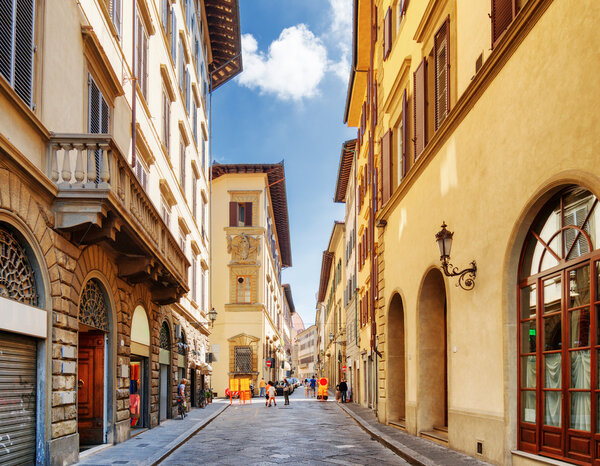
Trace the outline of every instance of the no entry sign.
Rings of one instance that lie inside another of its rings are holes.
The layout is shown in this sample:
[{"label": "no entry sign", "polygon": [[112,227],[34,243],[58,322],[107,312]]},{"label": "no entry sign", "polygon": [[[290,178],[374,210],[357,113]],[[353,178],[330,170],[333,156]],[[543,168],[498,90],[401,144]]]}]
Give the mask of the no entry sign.
[{"label": "no entry sign", "polygon": [[267,367],[271,367],[271,361],[269,358],[266,362]]}]

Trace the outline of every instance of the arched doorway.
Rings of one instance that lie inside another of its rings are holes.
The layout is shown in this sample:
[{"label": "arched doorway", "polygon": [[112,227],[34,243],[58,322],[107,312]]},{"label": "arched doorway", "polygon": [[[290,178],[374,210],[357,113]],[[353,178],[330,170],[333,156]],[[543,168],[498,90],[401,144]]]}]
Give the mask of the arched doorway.
[{"label": "arched doorway", "polygon": [[387,369],[388,377],[388,418],[391,423],[399,424],[405,427],[405,339],[404,312],[402,300],[399,294],[395,294],[390,302],[388,316],[388,365]]},{"label": "arched doorway", "polygon": [[523,246],[519,269],[518,296],[518,340],[519,357],[518,380],[519,448],[526,451],[593,464],[599,459],[600,433],[600,380],[597,369],[600,361],[600,281],[600,211],[597,198],[588,190],[578,187],[568,187],[558,193],[543,207],[533,223]]},{"label": "arched doorway", "polygon": [[447,438],[448,409],[447,356],[447,333],[446,294],[444,280],[441,272],[437,269],[432,269],[427,274],[424,280],[419,297],[418,308],[418,386],[417,409],[417,426],[419,431],[443,439]]},{"label": "arched doorway", "polygon": [[130,374],[129,399],[130,403],[131,429],[137,429],[150,427],[149,412],[149,381],[150,333],[147,315],[143,307],[139,305],[135,309],[132,317],[131,330],[131,339]]},{"label": "arched doorway", "polygon": [[161,326],[159,336],[159,422],[171,417],[171,411],[169,407],[171,380],[170,376],[171,358],[171,332],[168,324],[165,320]]},{"label": "arched doorway", "polygon": [[79,304],[79,340],[78,363],[78,389],[77,393],[78,409],[78,425],[80,444],[80,449],[85,449],[89,446],[106,443],[108,439],[109,428],[112,423],[112,402],[113,394],[112,371],[112,346],[110,336],[112,324],[109,299],[105,288],[99,278],[91,278],[86,283],[81,293]]}]

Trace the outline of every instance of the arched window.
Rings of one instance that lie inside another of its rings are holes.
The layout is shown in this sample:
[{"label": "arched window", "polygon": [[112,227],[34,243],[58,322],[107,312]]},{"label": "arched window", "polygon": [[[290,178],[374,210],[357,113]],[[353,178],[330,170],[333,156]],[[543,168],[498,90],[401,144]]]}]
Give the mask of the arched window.
[{"label": "arched window", "polygon": [[11,299],[33,306],[39,306],[39,295],[35,271],[30,260],[30,256],[27,252],[27,245],[10,229],[0,222],[0,296]]},{"label": "arched window", "polygon": [[102,286],[97,279],[90,279],[86,284],[82,292],[79,305],[79,321],[84,324],[107,332],[109,332],[107,299]]},{"label": "arched window", "polygon": [[163,323],[160,330],[159,341],[159,347],[162,349],[169,351],[171,350],[171,341],[169,328],[167,323],[163,321]]},{"label": "arched window", "polygon": [[523,249],[520,266],[519,295],[518,311],[519,315],[519,400],[519,448],[536,453],[588,462],[599,457],[600,443],[600,380],[597,369],[600,363],[600,216],[597,198],[587,190],[577,187],[571,187],[560,192],[547,203],[532,225]]}]

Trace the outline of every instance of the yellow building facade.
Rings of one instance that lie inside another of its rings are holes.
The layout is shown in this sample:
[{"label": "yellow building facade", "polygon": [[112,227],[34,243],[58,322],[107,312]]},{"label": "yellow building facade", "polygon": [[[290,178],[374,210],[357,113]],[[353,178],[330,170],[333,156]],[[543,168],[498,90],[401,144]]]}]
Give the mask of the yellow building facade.
[{"label": "yellow building facade", "polygon": [[[362,181],[361,168],[373,161],[367,177],[373,212],[376,267],[359,275],[359,287],[375,279],[375,354],[378,371],[374,407],[381,422],[395,424],[412,434],[422,436],[496,464],[544,464],[546,457],[586,463],[597,461],[599,443],[597,350],[598,252],[597,201],[600,172],[597,131],[599,86],[595,77],[600,65],[595,49],[599,5],[590,1],[580,1],[576,12],[568,2],[543,0],[482,2],[478,1],[358,1],[354,2],[354,61],[345,116],[349,125],[359,127],[358,183]],[[435,240],[443,222],[454,235],[450,254],[439,252]],[[368,329],[360,333],[361,349],[371,337]],[[452,275],[475,267],[473,275]]]},{"label": "yellow building facade", "polygon": [[346,313],[344,307],[344,295],[345,273],[344,263],[345,235],[345,223],[336,221],[333,226],[328,248],[323,254],[319,291],[317,299],[318,305],[322,305],[324,324],[320,332],[324,342],[324,353],[322,357],[323,376],[328,378],[330,387],[335,387],[344,375],[343,368],[346,358],[345,346],[346,326]]},{"label": "yellow building facade", "polygon": [[261,378],[270,381],[282,380],[286,376],[285,319],[287,305],[284,288],[281,283],[282,268],[291,266],[291,257],[284,166],[280,164],[212,165],[212,223],[213,252],[212,304],[218,314],[211,335],[211,349],[213,356],[213,387],[219,395],[224,394],[231,378],[250,378],[256,389]]}]

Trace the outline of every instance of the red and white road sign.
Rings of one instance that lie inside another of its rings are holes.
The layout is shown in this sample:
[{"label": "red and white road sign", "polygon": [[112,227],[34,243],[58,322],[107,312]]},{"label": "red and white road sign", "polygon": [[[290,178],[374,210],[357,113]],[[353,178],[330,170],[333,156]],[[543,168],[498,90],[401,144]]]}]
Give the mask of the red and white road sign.
[{"label": "red and white road sign", "polygon": [[269,358],[266,362],[267,367],[271,367],[271,361]]}]

